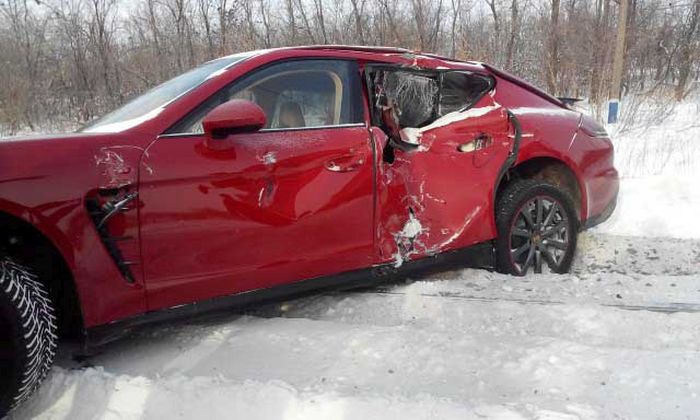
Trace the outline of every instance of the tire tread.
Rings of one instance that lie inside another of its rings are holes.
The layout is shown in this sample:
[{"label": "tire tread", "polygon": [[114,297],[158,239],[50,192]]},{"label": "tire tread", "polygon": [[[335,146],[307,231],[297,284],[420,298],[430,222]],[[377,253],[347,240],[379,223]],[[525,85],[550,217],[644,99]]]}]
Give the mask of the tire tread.
[{"label": "tire tread", "polygon": [[30,269],[16,263],[11,258],[0,256],[0,289],[7,299],[17,317],[17,322],[20,332],[16,338],[20,341],[17,347],[24,350],[20,356],[19,371],[19,381],[9,387],[9,398],[3,398],[4,404],[0,404],[0,417],[13,409],[29,397],[39,386],[50,370],[56,353],[57,341],[57,324],[53,305],[43,284],[38,281],[37,277]]}]

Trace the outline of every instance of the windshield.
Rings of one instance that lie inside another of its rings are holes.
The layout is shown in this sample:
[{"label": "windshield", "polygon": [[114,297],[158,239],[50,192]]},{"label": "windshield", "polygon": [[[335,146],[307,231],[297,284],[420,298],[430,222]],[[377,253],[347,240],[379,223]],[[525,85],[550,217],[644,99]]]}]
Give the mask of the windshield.
[{"label": "windshield", "polygon": [[225,57],[208,62],[194,69],[163,83],[131,101],[125,105],[87,125],[80,131],[87,132],[117,132],[130,128],[159,114],[166,105],[210,78],[217,76],[234,64],[251,56],[253,52],[246,52]]}]

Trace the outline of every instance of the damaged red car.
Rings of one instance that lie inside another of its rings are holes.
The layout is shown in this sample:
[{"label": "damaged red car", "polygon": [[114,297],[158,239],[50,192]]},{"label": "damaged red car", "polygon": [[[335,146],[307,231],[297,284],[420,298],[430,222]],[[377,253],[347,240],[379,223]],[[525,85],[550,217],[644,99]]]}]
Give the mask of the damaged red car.
[{"label": "damaged red car", "polygon": [[488,65],[390,48],[317,46],[246,52],[214,60],[162,84],[74,134],[0,141],[0,402],[0,416],[29,396],[50,369],[59,335],[79,335],[88,346],[103,344],[138,325],[322,289],[366,286],[414,269],[451,261],[516,274],[569,271],[576,247],[577,233],[606,219],[614,209],[618,186],[611,141],[602,126],[554,97],[513,76]]}]

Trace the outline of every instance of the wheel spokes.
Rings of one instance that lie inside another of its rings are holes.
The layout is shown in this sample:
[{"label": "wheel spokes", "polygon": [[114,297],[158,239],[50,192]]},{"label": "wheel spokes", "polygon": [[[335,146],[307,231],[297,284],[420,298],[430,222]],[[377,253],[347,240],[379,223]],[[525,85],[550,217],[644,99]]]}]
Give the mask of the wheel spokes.
[{"label": "wheel spokes", "polygon": [[550,246],[557,249],[564,251],[566,251],[568,247],[568,243],[563,241],[557,240],[547,240],[547,242],[543,244],[546,246]]},{"label": "wheel spokes", "polygon": [[535,251],[535,247],[530,246],[528,255],[521,269],[522,274],[526,274],[528,269],[532,265],[534,261]]},{"label": "wheel spokes", "polygon": [[541,234],[542,238],[546,238],[558,233],[561,233],[564,228],[565,228],[567,224],[565,220],[560,221],[560,222],[548,229],[545,229]]},{"label": "wheel spokes", "polygon": [[515,250],[511,251],[512,256],[514,260],[515,260],[523,254],[523,253],[531,248],[531,244],[529,240],[521,246]]},{"label": "wheel spokes", "polygon": [[511,252],[511,259],[517,271],[522,275],[526,274],[531,267],[535,273],[542,273],[544,264],[552,271],[557,271],[569,247],[568,217],[561,205],[556,201],[546,196],[537,196],[524,203],[518,212],[510,233]]},{"label": "wheel spokes", "polygon": [[536,248],[535,253],[535,263],[534,272],[538,274],[543,272],[542,271],[542,257],[541,250]]},{"label": "wheel spokes", "polygon": [[543,201],[541,198],[537,198],[536,201],[536,224],[540,226],[542,226],[543,218]]},{"label": "wheel spokes", "polygon": [[551,253],[546,247],[542,247],[541,249],[542,255],[545,260],[550,268],[550,269],[554,270],[558,268],[558,264],[556,261],[556,256]]},{"label": "wheel spokes", "polygon": [[526,224],[529,228],[534,228],[535,223],[533,222],[531,213],[529,208],[523,208],[520,212],[524,219]]},{"label": "wheel spokes", "polygon": [[520,228],[515,228],[512,233],[513,236],[516,236],[526,238],[531,238],[532,232],[528,230]]},{"label": "wheel spokes", "polygon": [[543,223],[543,227],[544,225],[545,227],[550,225],[554,216],[558,209],[558,204],[555,202],[553,202],[547,214]]}]

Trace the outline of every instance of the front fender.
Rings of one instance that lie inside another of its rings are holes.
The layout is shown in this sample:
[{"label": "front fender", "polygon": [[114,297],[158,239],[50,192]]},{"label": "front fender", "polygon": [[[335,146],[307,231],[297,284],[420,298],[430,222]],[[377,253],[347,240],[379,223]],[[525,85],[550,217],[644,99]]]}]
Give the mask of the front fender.
[{"label": "front fender", "polygon": [[[55,247],[71,271],[80,302],[85,327],[90,327],[106,323],[145,311],[145,297],[143,284],[127,284],[106,249],[85,206],[85,199],[88,195],[123,182],[137,183],[140,157],[142,153],[139,143],[129,136],[123,134],[117,138],[107,135],[77,135],[38,139],[24,139],[4,140],[0,146],[0,210],[28,223],[48,239]],[[105,160],[104,151],[115,147],[126,147],[131,151],[119,154],[119,168]]]}]

